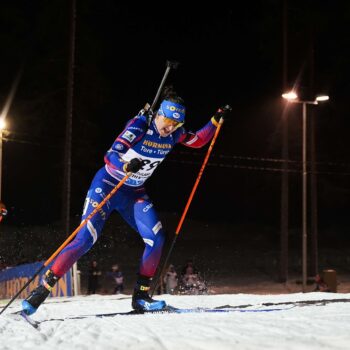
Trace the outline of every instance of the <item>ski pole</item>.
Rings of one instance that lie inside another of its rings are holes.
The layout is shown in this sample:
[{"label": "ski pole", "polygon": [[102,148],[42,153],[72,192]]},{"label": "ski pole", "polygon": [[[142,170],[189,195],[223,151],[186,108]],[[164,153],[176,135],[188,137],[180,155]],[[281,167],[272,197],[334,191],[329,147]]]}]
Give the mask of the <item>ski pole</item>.
[{"label": "ski pole", "polygon": [[158,100],[164,85],[168,75],[170,71],[170,69],[175,69],[177,68],[179,63],[174,61],[167,61],[166,64],[167,67],[162,80],[155,97],[152,103],[151,108],[152,113],[153,111],[153,110]]},{"label": "ski pole", "polygon": [[87,223],[103,206],[116,192],[125,182],[129,177],[132,173],[127,173],[124,177],[112,190],[95,208],[81,223],[72,233],[62,244],[45,262],[34,274],[25,284],[11,299],[4,307],[0,312],[0,316],[4,312],[21,293],[34,279],[43,269],[49,265],[52,261],[70,242],[77,234]]},{"label": "ski pole", "polygon": [[220,118],[217,128],[209,147],[205,158],[196,180],[188,200],[180,220],[176,229],[174,238],[170,247],[162,268],[160,271],[155,282],[152,290],[151,297],[153,296],[160,279],[163,275],[169,259],[173,249],[178,236],[187,213],[195,193],[198,186],[203,173],[209,158],[215,143],[221,128],[224,121],[224,119]]},{"label": "ski pole", "polygon": [[153,110],[156,105],[163,88],[168,75],[171,69],[175,69],[177,68],[179,63],[175,61],[169,61],[169,59],[166,63],[166,69],[159,87],[158,88],[156,95],[153,101],[151,107],[147,102],[146,104],[144,108],[145,109],[142,109],[140,113],[143,114],[148,114],[148,124],[150,125],[153,115]]}]

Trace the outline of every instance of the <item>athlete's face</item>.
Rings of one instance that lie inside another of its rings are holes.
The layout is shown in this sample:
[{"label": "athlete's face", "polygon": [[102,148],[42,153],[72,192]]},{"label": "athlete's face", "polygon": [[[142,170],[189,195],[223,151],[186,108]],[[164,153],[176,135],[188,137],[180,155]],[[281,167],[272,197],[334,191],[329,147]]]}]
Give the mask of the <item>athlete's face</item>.
[{"label": "athlete's face", "polygon": [[179,123],[174,120],[165,117],[161,115],[157,114],[155,119],[155,123],[160,136],[165,137],[169,136],[171,133],[175,131],[178,127],[182,125],[182,123]]}]

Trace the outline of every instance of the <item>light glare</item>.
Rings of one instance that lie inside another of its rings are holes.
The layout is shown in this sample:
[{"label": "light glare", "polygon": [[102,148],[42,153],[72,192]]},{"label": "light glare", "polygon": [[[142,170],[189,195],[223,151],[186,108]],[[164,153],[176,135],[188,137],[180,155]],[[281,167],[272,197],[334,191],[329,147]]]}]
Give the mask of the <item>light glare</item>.
[{"label": "light glare", "polygon": [[320,102],[329,100],[329,96],[327,95],[321,95],[316,97],[316,101]]},{"label": "light glare", "polygon": [[6,127],[6,123],[4,119],[5,118],[0,118],[0,130],[2,130]]},{"label": "light glare", "polygon": [[293,91],[292,91],[282,94],[282,97],[285,99],[290,100],[294,100],[298,98],[297,94]]}]

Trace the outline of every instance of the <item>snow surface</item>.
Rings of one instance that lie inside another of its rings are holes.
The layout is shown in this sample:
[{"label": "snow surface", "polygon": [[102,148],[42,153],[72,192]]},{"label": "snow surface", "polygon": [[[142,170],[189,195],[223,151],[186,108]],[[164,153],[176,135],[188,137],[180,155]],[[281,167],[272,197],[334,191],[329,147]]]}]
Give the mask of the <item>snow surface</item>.
[{"label": "snow surface", "polygon": [[[260,349],[350,349],[350,302],[334,302],[324,305],[290,306],[282,311],[264,312],[199,313],[183,314],[152,314],[98,318],[92,317],[81,319],[52,320],[41,323],[39,331],[35,329],[19,317],[10,313],[20,309],[20,300],[16,302],[0,316],[0,349],[46,349],[94,349],[98,350],[117,349],[187,349]],[[32,318],[38,321],[90,314],[130,311],[131,298],[127,295],[115,295],[109,296],[93,295],[68,298],[53,298],[44,303]],[[268,295],[238,294],[229,295],[181,296],[162,295],[168,304],[178,307],[187,308],[253,304],[255,309],[268,308],[260,304],[310,300],[337,299],[350,299],[350,294],[314,293],[298,294]]]}]

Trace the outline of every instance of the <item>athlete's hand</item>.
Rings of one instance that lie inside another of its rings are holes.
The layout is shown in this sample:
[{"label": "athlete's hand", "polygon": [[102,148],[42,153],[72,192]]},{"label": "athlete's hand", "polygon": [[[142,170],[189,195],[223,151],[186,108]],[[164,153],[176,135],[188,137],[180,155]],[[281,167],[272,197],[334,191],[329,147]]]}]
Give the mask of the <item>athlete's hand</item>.
[{"label": "athlete's hand", "polygon": [[222,117],[225,120],[227,120],[229,117],[230,112],[232,111],[232,107],[228,105],[226,105],[224,106],[219,108],[214,115],[214,118],[216,122],[220,122],[219,121]]},{"label": "athlete's hand", "polygon": [[131,162],[126,163],[123,167],[125,172],[128,173],[128,172],[135,173],[139,171],[143,166],[143,161],[138,158],[134,158],[129,161]]}]

